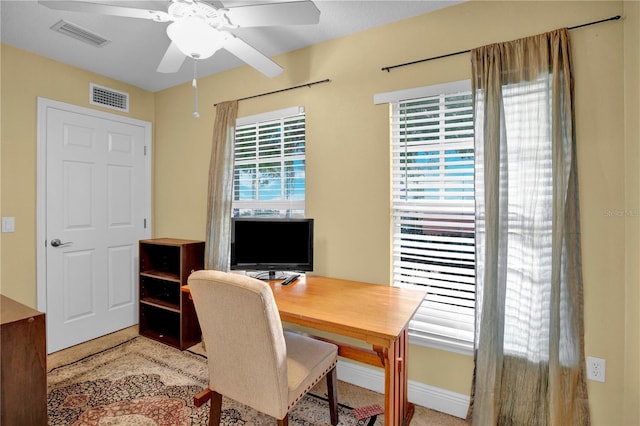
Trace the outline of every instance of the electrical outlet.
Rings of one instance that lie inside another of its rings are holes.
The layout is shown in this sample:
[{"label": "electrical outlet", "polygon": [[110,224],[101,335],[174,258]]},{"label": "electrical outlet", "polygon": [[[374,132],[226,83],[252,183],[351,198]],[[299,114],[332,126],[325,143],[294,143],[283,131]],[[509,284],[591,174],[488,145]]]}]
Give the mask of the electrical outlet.
[{"label": "electrical outlet", "polygon": [[605,382],[606,365],[606,361],[604,359],[592,357],[587,357],[586,364],[587,374],[587,378],[594,381]]}]

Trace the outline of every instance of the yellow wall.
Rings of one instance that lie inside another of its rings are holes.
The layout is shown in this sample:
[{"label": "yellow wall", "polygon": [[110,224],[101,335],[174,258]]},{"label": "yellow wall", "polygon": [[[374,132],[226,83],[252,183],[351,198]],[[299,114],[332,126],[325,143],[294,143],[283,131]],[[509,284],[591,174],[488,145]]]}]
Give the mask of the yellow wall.
[{"label": "yellow wall", "polygon": [[624,364],[623,400],[624,406],[623,411],[625,424],[640,424],[640,351],[640,261],[640,213],[639,209],[640,203],[640,161],[640,54],[640,2],[625,2],[624,7],[625,24],[624,29],[624,72],[625,139],[626,208],[634,211],[634,216],[625,219],[626,267],[625,305]]},{"label": "yellow wall", "polygon": [[[203,239],[205,234],[206,182],[215,103],[327,78],[332,82],[240,102],[240,117],[300,104],[307,110],[307,213],[316,219],[316,274],[362,280],[384,284],[390,281],[389,152],[387,107],[373,104],[373,95],[377,93],[470,78],[469,56],[460,55],[382,73],[381,67],[480,46],[619,15],[626,19],[572,31],[583,248],[586,353],[607,360],[607,383],[588,382],[593,425],[640,424],[639,404],[640,276],[639,264],[640,216],[640,156],[638,67],[640,14],[637,2],[604,1],[534,2],[502,2],[471,2],[307,48],[274,58],[286,69],[282,75],[270,80],[247,66],[199,80],[201,119],[191,119],[193,92],[188,83],[152,95],[140,90],[136,95],[147,107],[131,115],[154,122],[154,154],[153,235]],[[85,86],[93,75],[3,46],[2,77],[2,215],[16,216],[18,233],[2,235],[2,282],[9,292],[31,305],[35,304],[35,95],[86,105]],[[409,371],[411,380],[465,394],[470,390],[473,363],[471,357],[411,345]],[[114,88],[134,92],[113,82],[98,82]],[[9,113],[6,106],[10,104],[19,108]],[[631,212],[619,217],[610,212]],[[67,74],[77,74],[80,84]]]},{"label": "yellow wall", "polygon": [[[2,253],[2,245],[3,235],[4,234],[0,233],[0,294],[2,294],[2,258],[3,260]],[[2,158],[3,156],[2,149],[0,149],[0,216],[4,211],[2,208],[1,186],[2,178],[1,180],[2,172]],[[0,145],[2,140],[1,133],[2,135],[2,100],[0,94]],[[0,83],[2,80],[2,56],[0,51]],[[0,88],[1,90],[1,83]]]},{"label": "yellow wall", "polygon": [[0,53],[2,57],[1,88],[2,115],[1,140],[1,180],[2,216],[15,217],[16,233],[2,233],[1,270],[2,293],[32,307],[36,307],[36,204],[37,176],[36,169],[37,147],[37,96],[112,113],[117,111],[89,105],[89,83],[94,83],[130,94],[130,112],[127,116],[152,122],[154,118],[154,94],[150,92],[33,54],[2,43]]}]

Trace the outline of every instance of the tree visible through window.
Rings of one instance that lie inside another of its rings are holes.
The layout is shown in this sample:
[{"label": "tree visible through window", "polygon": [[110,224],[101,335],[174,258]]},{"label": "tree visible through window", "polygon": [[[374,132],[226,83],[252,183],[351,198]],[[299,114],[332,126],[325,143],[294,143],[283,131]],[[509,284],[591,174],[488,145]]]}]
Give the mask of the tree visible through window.
[{"label": "tree visible through window", "polygon": [[473,341],[475,294],[474,157],[473,122],[471,95],[470,91],[461,93],[444,94],[392,103],[392,189],[393,211],[393,281],[395,286],[418,287],[429,292],[410,325],[410,336],[430,346],[465,352],[472,350]]}]

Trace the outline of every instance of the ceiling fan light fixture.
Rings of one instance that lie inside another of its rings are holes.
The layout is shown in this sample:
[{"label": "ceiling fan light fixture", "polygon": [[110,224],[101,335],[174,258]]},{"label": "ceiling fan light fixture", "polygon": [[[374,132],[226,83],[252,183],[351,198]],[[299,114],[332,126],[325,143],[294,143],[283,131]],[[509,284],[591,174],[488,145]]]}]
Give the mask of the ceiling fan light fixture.
[{"label": "ceiling fan light fixture", "polygon": [[176,45],[181,52],[190,57],[200,59],[205,59],[211,56],[222,47],[223,35],[214,28],[207,24],[204,19],[198,16],[188,16],[171,23],[167,28],[167,33],[169,37]]}]

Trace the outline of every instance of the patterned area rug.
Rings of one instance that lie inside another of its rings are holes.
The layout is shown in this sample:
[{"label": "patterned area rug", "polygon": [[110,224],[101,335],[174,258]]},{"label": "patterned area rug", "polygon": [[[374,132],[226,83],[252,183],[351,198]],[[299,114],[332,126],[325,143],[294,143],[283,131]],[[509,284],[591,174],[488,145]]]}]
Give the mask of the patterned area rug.
[{"label": "patterned area rug", "polygon": [[[103,426],[130,425],[150,425],[167,426],[206,425],[208,420],[209,403],[197,409],[193,404],[193,396],[206,387],[208,382],[207,360],[200,355],[175,349],[143,337],[136,337],[128,341],[70,364],[55,368],[48,375],[48,405],[49,425],[99,425]],[[289,424],[311,426],[329,424],[329,408],[324,396],[309,394],[289,413]],[[223,402],[222,425],[274,425],[276,420],[250,408],[225,398]],[[341,405],[339,413],[340,425],[366,425],[375,418],[358,418],[351,407]]]}]

